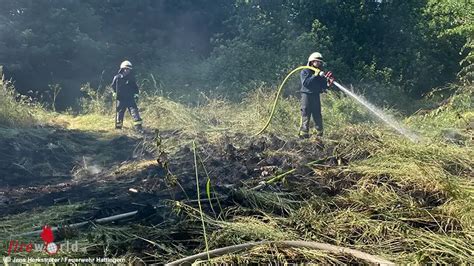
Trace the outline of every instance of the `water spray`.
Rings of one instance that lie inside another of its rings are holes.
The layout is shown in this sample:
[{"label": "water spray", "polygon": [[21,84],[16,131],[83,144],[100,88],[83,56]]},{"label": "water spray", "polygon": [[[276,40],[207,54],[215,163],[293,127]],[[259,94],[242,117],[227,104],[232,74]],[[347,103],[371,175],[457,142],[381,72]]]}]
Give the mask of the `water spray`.
[{"label": "water spray", "polygon": [[419,137],[415,134],[406,128],[397,121],[392,117],[384,113],[378,108],[353,92],[349,90],[337,82],[335,81],[332,83],[342,91],[356,100],[363,105],[374,114],[379,118],[398,132],[409,139],[413,142],[419,142]]},{"label": "water spray", "polygon": [[[346,94],[350,96],[369,110],[384,122],[401,134],[409,139],[414,142],[418,142],[419,138],[412,132],[407,129],[393,118],[385,113],[381,110],[375,106],[354,93],[335,81],[332,81],[334,85]],[[319,73],[319,75],[324,76],[324,72],[317,69],[311,66],[300,66],[291,71],[285,78],[278,88],[274,103],[272,108],[271,113],[265,125],[256,135],[263,133],[269,126],[273,117],[283,88],[290,76],[296,72],[305,69],[309,69],[315,71],[315,73]]]}]

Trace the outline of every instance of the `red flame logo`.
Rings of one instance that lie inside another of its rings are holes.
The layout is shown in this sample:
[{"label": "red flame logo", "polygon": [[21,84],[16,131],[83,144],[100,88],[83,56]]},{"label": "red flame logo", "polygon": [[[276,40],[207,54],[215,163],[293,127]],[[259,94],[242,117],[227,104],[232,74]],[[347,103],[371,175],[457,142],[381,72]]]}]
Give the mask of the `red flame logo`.
[{"label": "red flame logo", "polygon": [[43,228],[42,232],[41,232],[40,236],[44,241],[46,244],[50,243],[54,241],[54,236],[50,226],[45,225]]}]

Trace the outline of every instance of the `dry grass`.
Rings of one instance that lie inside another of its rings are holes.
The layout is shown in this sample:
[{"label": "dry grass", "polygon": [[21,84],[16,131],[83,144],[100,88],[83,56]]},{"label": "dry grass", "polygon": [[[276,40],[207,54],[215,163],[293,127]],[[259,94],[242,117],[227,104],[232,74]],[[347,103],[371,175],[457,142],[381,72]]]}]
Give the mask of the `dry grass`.
[{"label": "dry grass", "polygon": [[[472,134],[462,121],[472,118],[471,94],[462,93],[454,96],[449,107],[442,107],[430,116],[419,115],[408,118],[406,122],[425,137],[421,143],[412,143],[369,118],[367,113],[347,98],[331,93],[325,96],[323,109],[326,123],[326,151],[342,161],[336,165],[304,167],[311,173],[303,176],[297,173],[287,176],[290,186],[272,186],[273,190],[255,191],[239,188],[230,193],[232,197],[238,197],[239,202],[228,203],[217,217],[204,210],[203,219],[210,236],[209,245],[213,248],[259,240],[303,240],[323,242],[358,249],[400,263],[440,263],[459,264],[474,261],[474,188],[473,177],[474,154],[469,138],[457,143],[443,137],[443,129],[452,128],[468,136]],[[162,142],[171,157],[177,148],[197,137],[219,146],[224,138],[238,134],[250,138],[264,124],[273,95],[260,88],[241,103],[233,104],[221,99],[208,99],[202,105],[193,107],[178,103],[163,97],[150,95],[142,97],[141,105],[145,126],[165,131],[177,132]],[[93,250],[99,254],[126,254],[139,257],[147,262],[163,262],[204,250],[204,245],[200,212],[194,207],[177,202],[169,213],[169,220],[157,225],[136,225],[124,227],[95,227],[89,234],[96,244]],[[261,246],[245,252],[218,258],[214,262],[256,263],[261,262],[293,262],[346,263],[355,262],[350,258],[337,256],[318,251],[299,249],[283,249],[272,246]],[[274,134],[285,140],[292,140],[296,136],[299,118],[297,99],[289,97],[279,106],[274,120],[266,134]],[[109,133],[114,120],[108,116],[96,113],[74,117],[65,115],[56,117],[71,129]],[[148,165],[146,161],[120,168],[129,173]],[[133,249],[137,236],[141,243],[146,253]],[[311,161],[322,158],[303,158]],[[294,150],[293,155],[303,156]]]}]

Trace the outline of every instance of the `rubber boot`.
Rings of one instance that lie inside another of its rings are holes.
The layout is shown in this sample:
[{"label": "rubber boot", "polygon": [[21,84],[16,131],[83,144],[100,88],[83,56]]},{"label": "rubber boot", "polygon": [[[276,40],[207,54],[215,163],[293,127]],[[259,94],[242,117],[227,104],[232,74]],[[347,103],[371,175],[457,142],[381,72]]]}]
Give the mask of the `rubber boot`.
[{"label": "rubber boot", "polygon": [[310,136],[308,132],[300,131],[298,135],[299,138],[302,139],[308,139]]}]

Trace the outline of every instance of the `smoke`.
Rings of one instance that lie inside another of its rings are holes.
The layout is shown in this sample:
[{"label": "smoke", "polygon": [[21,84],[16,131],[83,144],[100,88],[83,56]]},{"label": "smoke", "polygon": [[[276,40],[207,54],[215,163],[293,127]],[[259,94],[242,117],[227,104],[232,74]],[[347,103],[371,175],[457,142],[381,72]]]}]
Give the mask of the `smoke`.
[{"label": "smoke", "polygon": [[[116,72],[119,63],[125,59],[129,59],[134,63],[139,79],[153,74],[168,87],[182,87],[186,84],[192,85],[202,74],[200,63],[210,55],[212,49],[211,38],[222,29],[222,21],[229,19],[225,12],[232,6],[233,1],[218,2],[207,0],[198,1],[140,0],[131,4],[123,0],[112,1],[50,2],[41,4],[36,2],[30,6],[23,7],[20,3],[11,3],[8,10],[0,13],[0,62],[12,71],[11,76],[15,81],[17,89],[24,94],[31,91],[47,92],[51,84],[57,84],[62,88],[55,103],[57,110],[63,110],[71,106],[76,108],[77,100],[81,95],[80,88],[82,84],[89,83],[95,88],[107,86]],[[18,16],[10,22],[5,13],[22,7],[29,19],[25,20]],[[183,72],[187,74],[187,80],[183,80]],[[44,101],[52,101],[46,97]]]},{"label": "smoke", "polygon": [[103,168],[93,162],[93,158],[87,156],[83,156],[81,160],[78,164],[72,171],[75,178],[86,178],[99,174],[103,171]]}]

